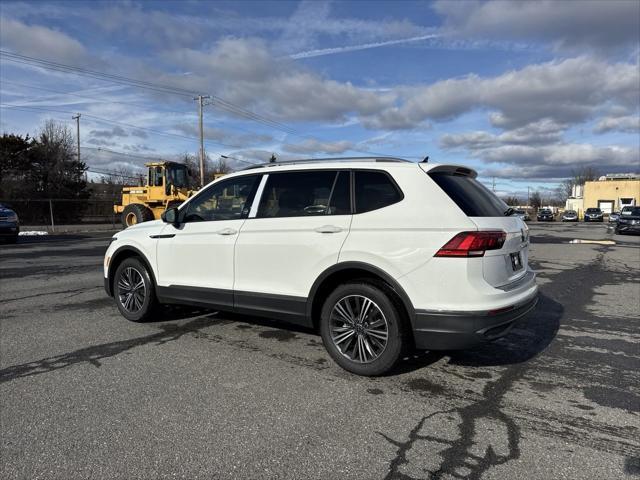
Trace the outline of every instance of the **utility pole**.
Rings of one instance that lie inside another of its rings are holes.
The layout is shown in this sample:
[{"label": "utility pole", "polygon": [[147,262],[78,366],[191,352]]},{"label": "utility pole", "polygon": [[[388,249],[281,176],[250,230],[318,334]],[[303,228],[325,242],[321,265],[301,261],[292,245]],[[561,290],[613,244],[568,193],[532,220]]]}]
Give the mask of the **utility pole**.
[{"label": "utility pole", "polygon": [[496,184],[495,181],[495,177],[494,175],[493,180],[492,189],[495,194],[495,188]]},{"label": "utility pole", "polygon": [[[80,120],[81,114],[77,112],[77,115],[73,116],[72,119],[76,120],[77,128],[77,159],[79,163],[81,161],[80,146]],[[86,170],[84,173],[85,181],[88,181],[88,178]]]},{"label": "utility pole", "polygon": [[80,160],[80,120],[81,114],[77,112],[77,115],[73,116],[72,119],[76,120],[77,126],[77,158],[79,162]]},{"label": "utility pole", "polygon": [[199,96],[193,100],[198,100],[199,110],[199,123],[200,145],[200,152],[199,156],[200,164],[200,182],[201,188],[205,183],[205,164],[204,157],[205,159],[204,142],[203,115],[203,100],[211,97],[209,96],[197,95]]},{"label": "utility pole", "polygon": [[527,207],[531,206],[530,205],[530,188],[531,187],[527,186]]}]

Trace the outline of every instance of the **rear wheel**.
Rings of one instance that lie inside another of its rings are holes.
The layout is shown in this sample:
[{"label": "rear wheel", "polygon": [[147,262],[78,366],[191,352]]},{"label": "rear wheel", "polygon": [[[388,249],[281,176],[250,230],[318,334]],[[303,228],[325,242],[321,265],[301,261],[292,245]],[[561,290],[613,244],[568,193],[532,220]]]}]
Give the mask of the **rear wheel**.
[{"label": "rear wheel", "polygon": [[154,220],[154,216],[152,211],[144,205],[140,204],[128,204],[123,210],[121,219],[124,227],[129,227],[138,223]]},{"label": "rear wheel", "polygon": [[114,279],[114,295],[118,309],[122,315],[130,321],[141,322],[148,320],[153,312],[157,304],[154,286],[150,273],[145,265],[137,258],[131,257],[124,260],[117,268]]},{"label": "rear wheel", "polygon": [[371,376],[381,375],[391,370],[401,357],[408,342],[406,338],[406,328],[397,307],[383,289],[368,283],[348,283],[337,287],[327,298],[321,311],[320,330],[325,347],[333,359],[344,369],[360,375]]}]

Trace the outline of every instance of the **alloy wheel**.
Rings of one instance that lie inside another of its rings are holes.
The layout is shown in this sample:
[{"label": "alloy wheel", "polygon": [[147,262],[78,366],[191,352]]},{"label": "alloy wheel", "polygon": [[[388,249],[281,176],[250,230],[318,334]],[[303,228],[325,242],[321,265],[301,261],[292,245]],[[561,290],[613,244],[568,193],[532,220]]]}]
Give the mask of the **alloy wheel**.
[{"label": "alloy wheel", "polygon": [[142,274],[136,269],[132,267],[127,267],[122,272],[118,281],[118,295],[120,303],[127,312],[136,313],[142,309],[146,296],[146,286]]},{"label": "alloy wheel", "polygon": [[386,317],[377,304],[365,296],[359,295],[349,295],[339,300],[332,309],[330,319],[330,332],[333,343],[343,356],[357,363],[370,363],[380,357],[387,345],[389,334],[389,329]]}]

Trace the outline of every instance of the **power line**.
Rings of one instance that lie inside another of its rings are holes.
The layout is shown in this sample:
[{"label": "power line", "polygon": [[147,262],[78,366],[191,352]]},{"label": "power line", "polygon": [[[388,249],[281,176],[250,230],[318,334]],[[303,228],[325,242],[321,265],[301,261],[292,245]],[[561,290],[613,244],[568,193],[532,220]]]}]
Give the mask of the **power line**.
[{"label": "power line", "polygon": [[[0,49],[0,57],[12,62],[39,66],[43,68],[92,77],[104,81],[165,93],[192,97],[200,93],[180,88],[157,84],[151,82],[134,79],[120,75],[110,74],[73,66],[13,53]],[[276,120],[256,113],[213,95],[211,105],[244,118],[252,120],[291,135],[320,142],[323,141],[314,137],[303,134]],[[356,152],[383,156],[387,154],[368,150],[351,148],[350,150]],[[223,144],[219,142],[212,142],[220,145],[235,148],[243,148]]]},{"label": "power line", "polygon": [[14,53],[4,50],[0,50],[0,55],[6,60],[11,62],[39,66],[43,68],[69,73],[73,73],[101,80],[150,90],[162,93],[168,93],[188,97],[192,97],[198,93],[177,87],[157,84],[151,82],[129,78],[121,75],[111,74],[74,66],[45,60],[34,57]]},{"label": "power line", "polygon": [[[123,122],[108,119],[90,114],[84,113],[82,115],[88,118],[94,119],[96,121],[111,124],[124,126],[138,130],[147,131],[157,135],[199,141],[197,137],[188,136],[175,133],[161,131],[147,127],[143,127]],[[30,111],[32,110],[59,113],[74,114],[75,112],[35,106],[28,106],[0,103],[0,108],[9,108],[19,110],[25,110]],[[240,149],[245,147],[237,145],[228,144],[211,140],[206,140],[205,143],[208,143],[234,149]]]}]

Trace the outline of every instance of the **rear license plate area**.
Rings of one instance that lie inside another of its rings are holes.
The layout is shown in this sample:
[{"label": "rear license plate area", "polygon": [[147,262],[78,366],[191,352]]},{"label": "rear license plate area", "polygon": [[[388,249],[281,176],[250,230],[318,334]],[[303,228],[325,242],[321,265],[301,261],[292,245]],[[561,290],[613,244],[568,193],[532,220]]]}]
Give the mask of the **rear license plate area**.
[{"label": "rear license plate area", "polygon": [[521,257],[520,252],[515,252],[517,253],[511,253],[510,255],[511,263],[513,271],[517,271],[523,268],[522,260]]}]

